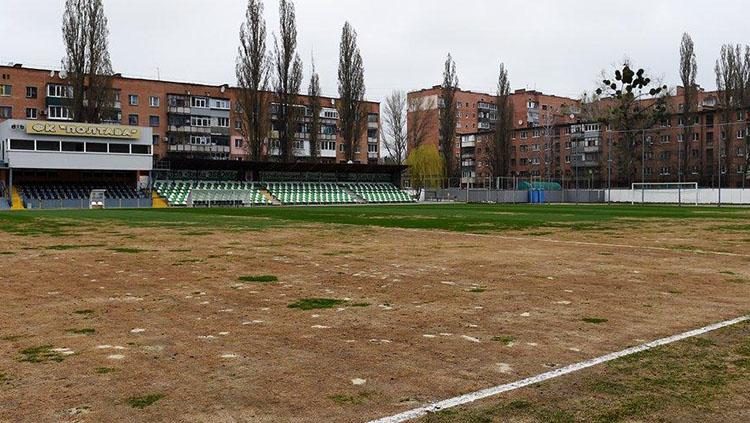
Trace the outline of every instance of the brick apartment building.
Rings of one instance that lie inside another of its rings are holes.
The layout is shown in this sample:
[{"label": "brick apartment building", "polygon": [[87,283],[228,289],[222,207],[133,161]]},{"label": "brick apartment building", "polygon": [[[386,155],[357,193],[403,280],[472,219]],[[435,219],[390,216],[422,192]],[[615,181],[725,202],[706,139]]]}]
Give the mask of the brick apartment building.
[{"label": "brick apartment building", "polygon": [[[601,123],[588,121],[583,117],[579,100],[543,94],[537,91],[517,90],[511,96],[514,114],[509,167],[511,176],[559,181],[568,186],[577,183],[582,186],[604,186],[609,178],[614,185],[628,186],[627,175],[618,175],[617,143],[622,141],[622,134]],[[679,181],[697,182],[702,186],[717,186],[719,182],[719,159],[717,151],[721,139],[722,148],[721,185],[727,187],[750,186],[748,178],[748,110],[732,110],[730,122],[723,122],[723,113],[720,109],[717,93],[698,90],[692,115],[693,122],[683,122],[681,114],[684,92],[679,86],[676,93],[668,101],[669,118],[637,136],[639,156],[636,182],[640,182],[643,174],[646,182],[662,183]],[[476,183],[490,176],[483,162],[483,146],[491,140],[496,119],[494,97],[490,94],[461,91],[456,94],[459,115],[454,154],[460,158],[462,183]],[[440,86],[409,93],[410,104],[415,99],[436,99],[431,104],[439,104]],[[424,141],[439,146],[437,124]],[[435,106],[429,113],[439,116],[439,107]],[[684,167],[678,164],[678,156],[683,158]],[[410,111],[409,118],[413,118],[414,111]],[[645,153],[640,147],[645,144]],[[644,164],[639,163],[644,156]],[[681,169],[682,177],[677,176]]]},{"label": "brick apartment building", "polygon": [[[241,125],[236,108],[237,89],[226,85],[215,86],[124,77],[118,74],[112,82],[115,93],[115,114],[108,123],[151,127],[153,131],[153,151],[156,159],[173,158],[186,158],[246,160],[248,156],[247,148],[240,131]],[[27,68],[17,64],[13,66],[0,66],[0,122],[11,118],[18,119],[61,121],[71,120],[68,108],[72,91],[63,75],[58,71]],[[338,135],[338,114],[334,98],[321,98],[320,161],[327,163],[346,162],[343,139]],[[380,157],[379,136],[380,126],[379,103],[367,102],[365,107],[368,113],[367,131],[363,134],[355,153],[356,163],[378,163]],[[310,155],[309,131],[310,113],[305,107],[305,115],[295,136],[295,157],[304,162]],[[272,161],[279,153],[274,108],[272,103],[269,113],[271,131],[262,152]],[[299,96],[301,106],[308,104],[309,100],[306,96]]]}]

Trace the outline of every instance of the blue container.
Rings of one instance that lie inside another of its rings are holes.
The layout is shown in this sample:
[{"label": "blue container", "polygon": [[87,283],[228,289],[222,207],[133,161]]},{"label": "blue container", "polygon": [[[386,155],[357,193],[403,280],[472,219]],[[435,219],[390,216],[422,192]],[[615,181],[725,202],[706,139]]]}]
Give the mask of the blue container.
[{"label": "blue container", "polygon": [[539,191],[538,192],[538,201],[540,204],[544,204],[546,202],[545,199],[545,191],[541,190]]},{"label": "blue container", "polygon": [[531,204],[537,204],[539,201],[539,192],[536,190],[533,190],[529,191],[529,200]]}]

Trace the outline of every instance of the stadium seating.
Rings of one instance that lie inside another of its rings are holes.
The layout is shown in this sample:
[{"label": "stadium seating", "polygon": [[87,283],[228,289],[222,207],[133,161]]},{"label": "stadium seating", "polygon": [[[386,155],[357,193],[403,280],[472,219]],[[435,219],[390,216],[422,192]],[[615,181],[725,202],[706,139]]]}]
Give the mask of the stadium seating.
[{"label": "stadium seating", "polygon": [[18,186],[19,193],[22,199],[26,202],[33,200],[85,200],[89,199],[91,191],[95,189],[106,189],[105,198],[117,200],[144,199],[148,198],[148,193],[137,190],[133,187],[119,184],[107,184],[75,183],[73,184],[24,184]]},{"label": "stadium seating", "polygon": [[356,199],[335,183],[288,182],[274,182],[265,184],[270,193],[283,204],[289,205],[300,204],[351,204],[356,203]]},{"label": "stadium seating", "polygon": [[158,195],[165,199],[172,206],[187,206],[190,199],[193,206],[220,205],[230,206],[253,205],[264,205],[270,204],[253,182],[227,182],[205,181],[156,181],[153,186]]},{"label": "stadium seating", "polygon": [[359,183],[355,184],[346,184],[347,188],[351,190],[355,194],[369,203],[410,203],[415,201],[410,195],[398,189],[395,185],[387,183]]}]

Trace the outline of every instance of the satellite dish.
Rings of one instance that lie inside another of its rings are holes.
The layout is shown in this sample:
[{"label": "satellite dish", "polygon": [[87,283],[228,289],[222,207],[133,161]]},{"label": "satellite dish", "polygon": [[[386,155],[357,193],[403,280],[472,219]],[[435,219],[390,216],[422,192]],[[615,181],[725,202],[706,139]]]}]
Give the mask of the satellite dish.
[{"label": "satellite dish", "polygon": [[575,118],[575,114],[573,114],[571,113],[569,117],[571,118],[569,119],[574,119]]},{"label": "satellite dish", "polygon": [[55,72],[56,71],[52,70],[50,72],[50,77],[54,77],[55,76]]},{"label": "satellite dish", "polygon": [[221,86],[220,92],[221,91],[223,93],[225,93],[226,89],[226,86]]},{"label": "satellite dish", "polygon": [[67,77],[68,76],[66,71],[65,70],[61,70],[59,73],[59,77],[62,79],[66,79]]},{"label": "satellite dish", "polygon": [[523,120],[519,120],[518,123],[519,126],[523,125]]}]

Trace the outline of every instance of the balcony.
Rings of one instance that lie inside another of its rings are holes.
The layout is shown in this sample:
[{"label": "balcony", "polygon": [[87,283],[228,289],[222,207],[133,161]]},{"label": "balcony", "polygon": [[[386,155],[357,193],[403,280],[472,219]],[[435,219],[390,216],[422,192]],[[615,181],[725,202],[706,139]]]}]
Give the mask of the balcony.
[{"label": "balcony", "polygon": [[481,130],[490,130],[491,128],[491,124],[488,122],[479,122],[477,127]]},{"label": "balcony", "polygon": [[378,122],[368,122],[368,129],[378,129],[379,127],[379,126]]},{"label": "balcony", "polygon": [[181,126],[169,125],[167,130],[170,132],[181,133],[204,134],[211,134],[211,127],[201,127],[185,126]]},{"label": "balcony", "polygon": [[204,153],[206,154],[223,153],[229,154],[230,150],[230,146],[210,145],[203,145],[181,144],[174,144],[169,146],[169,153]]},{"label": "balcony", "polygon": [[172,114],[176,114],[187,115],[191,114],[191,109],[190,107],[182,106],[169,106],[168,109],[168,113]]},{"label": "balcony", "polygon": [[377,159],[378,157],[378,152],[368,152],[368,159]]},{"label": "balcony", "polygon": [[320,150],[320,157],[327,158],[336,158],[336,151],[335,149],[331,150],[324,149]]},{"label": "balcony", "polygon": [[476,161],[474,160],[465,160],[461,162],[462,167],[468,167],[472,168],[476,166]]},{"label": "balcony", "polygon": [[210,130],[211,135],[213,135],[228,136],[230,132],[229,128],[223,127],[211,127]]},{"label": "balcony", "polygon": [[470,136],[462,136],[461,139],[461,147],[475,147],[476,145],[476,136],[472,135],[468,135]]}]

